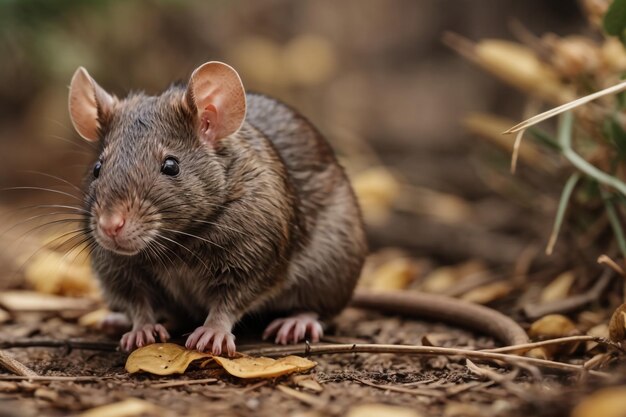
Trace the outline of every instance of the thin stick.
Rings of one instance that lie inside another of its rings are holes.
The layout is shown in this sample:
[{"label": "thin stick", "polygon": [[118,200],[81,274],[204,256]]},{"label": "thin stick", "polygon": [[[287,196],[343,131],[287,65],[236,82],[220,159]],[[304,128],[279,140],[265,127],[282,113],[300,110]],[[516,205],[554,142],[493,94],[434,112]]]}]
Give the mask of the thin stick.
[{"label": "thin stick", "polygon": [[503,134],[515,133],[521,130],[524,130],[530,127],[554,116],[572,109],[587,103],[603,96],[626,90],[626,80],[616,85],[567,103],[530,118],[522,122],[503,132]]},{"label": "thin stick", "polygon": [[40,376],[9,376],[1,375],[0,380],[13,381],[20,381],[24,380],[31,381],[55,381],[78,382],[91,382],[114,378],[118,376],[124,376],[126,375],[104,376]]},{"label": "thin stick", "polygon": [[116,351],[119,345],[117,342],[108,341],[94,342],[70,340],[37,339],[36,339],[20,339],[16,340],[0,340],[0,349],[30,347],[49,347],[73,349],[93,350],[110,351]]},{"label": "thin stick", "polygon": [[214,383],[219,380],[215,378],[207,378],[203,379],[190,380],[172,381],[163,383],[153,384],[148,387],[152,388],[166,388],[184,386],[198,384],[203,384]]},{"label": "thin stick", "polygon": [[18,376],[29,377],[34,377],[38,374],[20,362],[15,359],[8,353],[4,351],[0,350],[0,366],[8,370]]},{"label": "thin stick", "polygon": [[601,344],[617,348],[621,350],[618,345],[604,338],[588,335],[579,335],[575,336],[571,336],[523,344],[482,350],[484,352],[505,353],[523,351],[527,351],[539,347],[563,344],[572,342],[591,341]]},{"label": "thin stick", "polygon": [[[500,353],[470,350],[466,349],[408,345],[364,344],[314,345],[300,345],[263,348],[240,352],[250,355],[275,356],[294,355],[315,355],[349,353],[388,353],[401,354],[424,355],[460,356],[481,360],[499,360],[511,364],[524,363],[563,372],[586,372],[581,366],[553,361]],[[595,371],[589,371],[590,375],[602,377],[611,377],[606,373]]]}]

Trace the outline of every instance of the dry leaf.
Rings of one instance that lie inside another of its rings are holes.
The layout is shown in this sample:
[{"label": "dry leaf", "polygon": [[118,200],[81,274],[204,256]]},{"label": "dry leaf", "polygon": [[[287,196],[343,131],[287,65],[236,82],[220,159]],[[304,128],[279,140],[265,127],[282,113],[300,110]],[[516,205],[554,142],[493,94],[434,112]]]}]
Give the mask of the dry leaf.
[{"label": "dry leaf", "polygon": [[91,268],[88,261],[80,261],[56,252],[47,250],[42,250],[28,262],[24,272],[25,278],[29,285],[37,291],[41,293],[74,296],[83,296],[87,295],[94,296],[98,295],[98,286],[92,274]]},{"label": "dry leaf", "polygon": [[[587,331],[587,335],[609,339],[609,328],[606,323],[602,323],[593,327]],[[586,341],[586,350],[589,351],[595,348],[599,344],[594,341]]]},{"label": "dry leaf", "polygon": [[131,398],[118,402],[96,407],[79,414],[79,417],[126,417],[139,416],[147,414],[155,414],[159,415],[159,408],[156,406],[146,401],[135,398]]},{"label": "dry leaf", "polygon": [[474,260],[451,266],[447,266],[438,268],[433,271],[423,279],[423,283],[420,288],[422,291],[434,293],[442,293],[449,289],[471,275],[473,275],[486,272],[486,265],[481,261]]},{"label": "dry leaf", "polygon": [[616,309],[611,318],[609,324],[609,337],[611,341],[620,343],[624,341],[626,337],[626,303],[621,305]]},{"label": "dry leaf", "polygon": [[80,310],[89,310],[93,308],[94,304],[93,300],[82,298],[74,298],[51,295],[30,291],[8,291],[0,292],[0,305],[10,311],[18,312],[29,311],[57,311]]},{"label": "dry leaf", "polygon": [[572,411],[571,417],[624,417],[626,408],[626,386],[619,386],[601,389],[584,398]]},{"label": "dry leaf", "polygon": [[282,64],[290,81],[296,84],[307,85],[313,85],[321,83],[327,80],[335,70],[337,66],[337,62],[336,53],[332,42],[325,38],[318,35],[309,34],[295,37],[285,46],[282,56]]},{"label": "dry leaf", "polygon": [[540,298],[541,303],[546,303],[558,300],[562,300],[568,296],[570,289],[575,280],[575,276],[573,271],[566,271],[558,276],[549,284],[545,287],[541,293]]},{"label": "dry leaf", "polygon": [[354,176],[352,184],[359,201],[362,208],[364,217],[367,223],[378,225],[384,224],[388,218],[394,203],[399,194],[400,186],[398,182],[390,172],[385,167],[375,167],[369,169]]},{"label": "dry leaf", "polygon": [[[552,314],[543,317],[532,324],[528,332],[530,337],[534,339],[548,339],[564,337],[576,335],[580,333],[573,322],[568,318],[562,315],[556,314]],[[580,342],[572,342],[559,345],[554,345],[546,346],[542,348],[546,353],[548,357],[552,357],[557,354],[572,354],[577,348]]]},{"label": "dry leaf", "polygon": [[297,385],[302,388],[308,389],[308,390],[316,392],[322,392],[323,388],[321,384],[310,375],[294,375],[291,380]]},{"label": "dry leaf", "polygon": [[380,404],[364,404],[351,407],[345,417],[421,417],[421,414],[410,408]]},{"label": "dry leaf", "polygon": [[82,316],[78,320],[78,324],[84,327],[94,328],[98,328],[103,319],[109,315],[111,311],[105,308],[92,311]]},{"label": "dry leaf", "polygon": [[125,369],[130,373],[134,373],[139,371],[143,371],[158,375],[168,375],[178,373],[184,373],[187,368],[192,361],[199,359],[212,357],[213,355],[192,350],[188,350],[181,346],[171,343],[155,343],[140,348],[132,352],[129,356],[126,362]]},{"label": "dry leaf", "polygon": [[244,357],[233,359],[229,359],[221,357],[214,357],[214,360],[218,363],[231,375],[241,378],[272,378],[291,373],[306,371],[316,366],[317,363],[301,357],[295,356],[288,356],[276,360],[271,358],[260,357],[256,358],[250,357]]},{"label": "dry leaf", "polygon": [[521,90],[540,97],[557,104],[568,102],[575,98],[572,89],[561,82],[558,75],[548,66],[541,61],[530,48],[514,42],[492,39],[486,39],[477,43],[474,49],[476,62],[488,71]]},{"label": "dry leaf", "polygon": [[4,323],[10,320],[11,318],[11,317],[10,313],[5,310],[0,308],[0,324]]},{"label": "dry leaf", "polygon": [[390,260],[384,263],[369,273],[371,274],[368,278],[369,283],[368,288],[375,290],[388,290],[405,289],[414,279],[417,276],[419,269],[418,265],[410,259],[401,257]]},{"label": "dry leaf", "polygon": [[513,286],[509,282],[499,281],[501,282],[496,282],[472,289],[459,298],[465,301],[481,304],[487,304],[501,298],[505,297],[513,290]]}]

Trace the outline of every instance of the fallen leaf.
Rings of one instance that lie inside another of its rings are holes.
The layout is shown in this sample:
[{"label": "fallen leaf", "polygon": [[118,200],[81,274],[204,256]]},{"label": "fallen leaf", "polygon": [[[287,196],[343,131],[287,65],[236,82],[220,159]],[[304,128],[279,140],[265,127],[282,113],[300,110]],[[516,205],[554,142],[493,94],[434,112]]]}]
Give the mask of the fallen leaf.
[{"label": "fallen leaf", "polygon": [[464,279],[479,273],[484,273],[487,271],[486,266],[482,261],[472,260],[457,265],[440,267],[434,270],[423,279],[423,283],[420,288],[422,291],[434,293],[442,293],[456,285]]},{"label": "fallen leaf", "polygon": [[90,312],[82,316],[78,320],[78,324],[84,327],[94,328],[98,328],[100,324],[105,317],[111,313],[109,309],[103,308],[102,309],[98,309]]},{"label": "fallen leaf", "polygon": [[10,320],[11,319],[11,315],[5,310],[0,308],[0,324],[4,323]]},{"label": "fallen leaf", "polygon": [[501,281],[485,285],[471,290],[459,297],[465,301],[481,304],[487,304],[501,298],[505,297],[513,290],[513,286],[507,282]]},{"label": "fallen leaf", "polygon": [[582,399],[582,401],[576,406],[572,412],[571,417],[624,417],[626,408],[626,386],[618,386],[601,389]]},{"label": "fallen leaf", "polygon": [[14,291],[8,291],[0,292],[0,305],[10,311],[18,312],[31,311],[57,311],[80,310],[90,310],[94,305],[94,301],[89,299],[65,297],[40,293],[31,291],[22,291],[16,290]]},{"label": "fallen leaf", "polygon": [[614,312],[609,322],[609,337],[611,341],[616,342],[623,342],[626,337],[626,303],[619,306]]},{"label": "fallen leaf", "polygon": [[400,190],[400,185],[394,176],[385,167],[375,167],[369,169],[354,176],[352,181],[353,187],[362,208],[364,217],[367,223],[378,225],[384,224],[387,220],[391,212],[394,202],[398,198]]},{"label": "fallen leaf", "polygon": [[370,283],[369,288],[373,290],[388,290],[405,289],[413,279],[417,276],[419,269],[415,262],[410,259],[403,257],[399,257],[390,260],[381,265],[372,272],[369,278]]},{"label": "fallen leaf", "polygon": [[294,375],[291,380],[297,385],[302,388],[308,389],[308,390],[316,392],[322,392],[323,388],[318,381],[314,379],[311,375]]},{"label": "fallen leaf", "polygon": [[345,417],[420,417],[421,414],[410,408],[380,404],[364,404],[351,407]]},{"label": "fallen leaf", "polygon": [[35,255],[27,264],[24,273],[25,278],[28,284],[35,290],[42,293],[72,296],[96,296],[98,293],[98,287],[93,275],[88,261],[80,262],[63,254],[48,250],[43,250]]},{"label": "fallen leaf", "polygon": [[247,356],[234,359],[229,359],[221,357],[212,358],[223,367],[229,374],[242,378],[272,378],[291,373],[306,371],[316,366],[317,363],[301,357],[295,356],[289,356],[277,359],[262,357],[248,357]]},{"label": "fallen leaf", "polygon": [[160,415],[159,412],[160,408],[146,401],[135,398],[131,398],[118,402],[96,407],[79,414],[80,417],[127,417],[138,416],[148,414],[153,414]]},{"label": "fallen leaf", "polygon": [[[609,338],[609,328],[606,323],[602,323],[593,327],[587,331],[587,335],[604,338]],[[595,348],[599,344],[594,341],[586,341],[586,350],[589,351]]]},{"label": "fallen leaf", "polygon": [[575,276],[573,271],[566,271],[558,276],[542,290],[540,297],[541,303],[546,303],[566,298],[569,293],[571,287],[575,280]]},{"label": "fallen leaf", "polygon": [[[580,334],[574,323],[568,318],[562,315],[556,314],[551,314],[543,317],[534,322],[531,326],[528,332],[529,336],[534,339],[548,339],[564,337]],[[557,354],[572,354],[577,348],[580,342],[572,342],[558,345],[552,345],[541,347],[550,358]]]},{"label": "fallen leaf", "polygon": [[143,371],[158,375],[168,375],[178,373],[182,375],[192,361],[199,359],[212,357],[212,355],[192,350],[188,350],[181,346],[171,343],[155,343],[140,348],[132,352],[129,356],[126,362],[125,369],[130,373],[134,373],[139,371]]}]

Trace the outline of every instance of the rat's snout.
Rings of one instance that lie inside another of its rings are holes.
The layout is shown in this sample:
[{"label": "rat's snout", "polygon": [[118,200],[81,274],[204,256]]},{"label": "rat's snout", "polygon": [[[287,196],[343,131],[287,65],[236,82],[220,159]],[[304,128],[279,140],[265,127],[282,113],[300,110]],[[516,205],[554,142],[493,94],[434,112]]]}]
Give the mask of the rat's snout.
[{"label": "rat's snout", "polygon": [[105,214],[101,215],[98,219],[98,227],[107,237],[114,238],[120,234],[126,222],[124,216],[119,213],[113,213],[109,214]]}]

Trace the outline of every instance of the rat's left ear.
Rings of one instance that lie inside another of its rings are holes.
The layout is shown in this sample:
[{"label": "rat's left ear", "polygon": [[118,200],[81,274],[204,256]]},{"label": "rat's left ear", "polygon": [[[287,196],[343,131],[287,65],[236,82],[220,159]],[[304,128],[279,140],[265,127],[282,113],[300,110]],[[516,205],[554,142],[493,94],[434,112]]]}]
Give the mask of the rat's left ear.
[{"label": "rat's left ear", "polygon": [[185,96],[186,104],[196,112],[200,136],[203,141],[210,142],[224,138],[238,131],[244,122],[246,111],[246,99],[244,87],[238,74],[233,68],[226,64],[214,61],[203,64],[192,73]]}]

